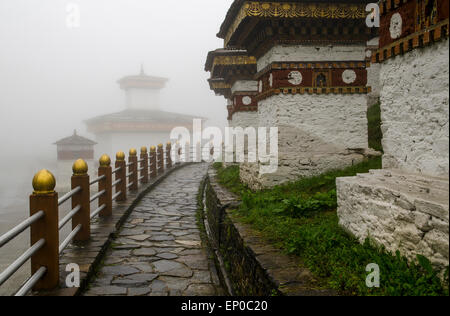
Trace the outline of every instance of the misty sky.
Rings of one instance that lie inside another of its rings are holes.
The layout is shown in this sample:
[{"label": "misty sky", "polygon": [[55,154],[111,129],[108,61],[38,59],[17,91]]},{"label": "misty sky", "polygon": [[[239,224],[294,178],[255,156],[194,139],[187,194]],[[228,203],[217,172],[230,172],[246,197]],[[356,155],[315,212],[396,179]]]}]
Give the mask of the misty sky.
[{"label": "misty sky", "polygon": [[[72,133],[75,128],[85,133],[84,120],[100,114],[116,112],[124,109],[124,94],[116,82],[121,77],[138,73],[143,62],[147,74],[170,78],[170,82],[161,95],[161,103],[167,110],[199,115],[213,119],[213,123],[223,127],[226,123],[226,103],[224,98],[214,96],[207,83],[208,74],[203,70],[207,52],[224,44],[216,35],[232,0],[160,0],[0,0],[0,142],[2,146],[2,157],[20,154],[31,155],[56,155],[56,149],[51,143]],[[66,24],[66,6],[72,2],[79,5],[81,15],[80,28],[68,28]]]}]

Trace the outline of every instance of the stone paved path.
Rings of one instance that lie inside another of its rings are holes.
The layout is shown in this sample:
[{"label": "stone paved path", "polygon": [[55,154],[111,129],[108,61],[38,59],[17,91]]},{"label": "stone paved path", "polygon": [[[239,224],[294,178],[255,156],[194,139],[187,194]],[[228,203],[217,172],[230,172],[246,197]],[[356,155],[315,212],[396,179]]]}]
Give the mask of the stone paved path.
[{"label": "stone paved path", "polygon": [[171,174],[142,200],[131,214],[118,237],[114,242],[112,249],[107,252],[103,267],[99,271],[97,279],[91,284],[85,295],[171,296],[196,296],[219,295],[223,294],[213,262],[206,249],[202,246],[200,232],[196,222],[197,202],[197,194],[200,182],[206,173],[207,164],[195,164],[183,168]]}]

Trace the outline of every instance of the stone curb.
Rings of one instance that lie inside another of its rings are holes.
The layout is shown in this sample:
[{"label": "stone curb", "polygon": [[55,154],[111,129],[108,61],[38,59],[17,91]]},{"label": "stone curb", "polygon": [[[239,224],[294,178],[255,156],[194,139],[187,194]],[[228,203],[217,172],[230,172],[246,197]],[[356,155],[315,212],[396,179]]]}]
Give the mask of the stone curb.
[{"label": "stone curb", "polygon": [[321,289],[309,270],[301,266],[301,262],[297,257],[285,255],[281,250],[276,248],[264,241],[261,235],[250,227],[239,222],[230,212],[241,204],[238,197],[217,183],[215,169],[209,168],[205,183],[206,205],[207,210],[205,215],[211,227],[210,242],[213,247],[219,249],[220,261],[227,262],[232,269],[227,269],[227,276],[220,275],[222,280],[227,278],[231,280],[234,292],[238,295],[249,296],[270,296],[274,295],[289,296],[333,296],[337,295],[336,291],[328,289]]}]

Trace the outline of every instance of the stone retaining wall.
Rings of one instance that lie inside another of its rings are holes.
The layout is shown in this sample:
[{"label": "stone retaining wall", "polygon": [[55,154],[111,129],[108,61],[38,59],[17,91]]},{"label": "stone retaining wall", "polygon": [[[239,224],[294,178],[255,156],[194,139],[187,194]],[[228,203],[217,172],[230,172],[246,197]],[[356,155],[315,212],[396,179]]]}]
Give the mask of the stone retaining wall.
[{"label": "stone retaining wall", "polygon": [[216,181],[216,173],[211,168],[206,179],[205,190],[206,218],[210,231],[209,237],[212,247],[217,249],[225,266],[227,277],[231,282],[233,294],[241,296],[260,296],[283,295],[303,296],[334,295],[334,291],[318,289],[317,282],[306,268],[301,268],[299,258],[288,256],[265,242],[259,234],[246,225],[239,223],[233,212],[240,203],[237,197],[219,185]]}]

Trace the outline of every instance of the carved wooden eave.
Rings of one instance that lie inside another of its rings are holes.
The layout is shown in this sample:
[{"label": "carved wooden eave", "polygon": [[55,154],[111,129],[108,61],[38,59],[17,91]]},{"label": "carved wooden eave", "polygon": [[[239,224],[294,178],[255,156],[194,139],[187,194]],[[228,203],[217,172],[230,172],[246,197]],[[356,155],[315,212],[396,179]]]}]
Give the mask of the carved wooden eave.
[{"label": "carved wooden eave", "polygon": [[230,84],[225,82],[226,81],[222,78],[212,78],[207,80],[209,81],[210,89],[214,91],[216,95],[220,95],[226,97],[224,98],[229,98],[231,95],[231,86]]},{"label": "carved wooden eave", "polygon": [[209,52],[206,64],[205,65],[205,70],[211,72],[211,79],[223,79],[227,84],[233,85],[236,80],[252,80],[254,75],[256,72],[256,58],[252,56],[249,56],[245,50],[232,50],[220,49],[210,52]]},{"label": "carved wooden eave", "polygon": [[309,44],[332,43],[352,44],[365,42],[376,34],[376,28],[366,28],[365,20],[368,13],[365,9],[370,0],[305,1],[250,1],[236,0],[230,9],[220,31],[217,36],[224,39],[224,47],[247,49],[250,54],[259,57],[262,53],[257,50],[262,47],[266,50],[275,44]]}]

